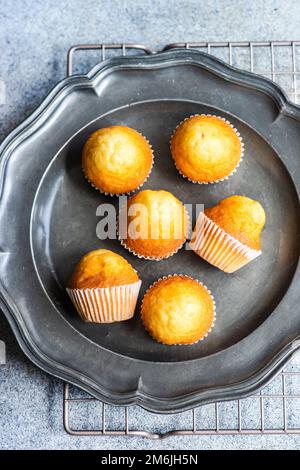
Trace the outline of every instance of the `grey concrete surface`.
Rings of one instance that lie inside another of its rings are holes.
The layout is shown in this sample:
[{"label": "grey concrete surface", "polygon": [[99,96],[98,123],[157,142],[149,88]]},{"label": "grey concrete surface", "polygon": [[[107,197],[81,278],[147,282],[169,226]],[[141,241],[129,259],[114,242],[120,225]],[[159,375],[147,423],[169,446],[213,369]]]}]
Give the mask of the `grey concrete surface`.
[{"label": "grey concrete surface", "polygon": [[[0,0],[0,141],[37,106],[55,84],[65,76],[66,52],[70,45],[81,42],[136,42],[148,45],[154,49],[159,49],[167,43],[180,41],[215,40],[300,40],[300,2],[295,0],[254,1],[244,0],[231,1],[222,0],[210,1],[145,0],[141,1],[127,0],[83,0],[64,1],[52,0]],[[123,438],[71,437],[64,432],[62,424],[62,383],[40,371],[25,358],[17,344],[4,317],[0,315],[0,340],[5,341],[7,348],[7,364],[0,366],[0,449],[260,449],[297,449],[300,444],[300,436],[222,436],[176,437],[160,442],[151,442],[138,438]],[[269,414],[274,426],[281,405],[277,404],[274,410],[270,404]],[[299,420],[299,406],[291,404],[289,410],[289,419],[293,417]],[[150,414],[147,418],[150,427],[164,425]],[[185,417],[172,417],[171,426],[176,426],[185,422]],[[248,403],[247,412],[249,419],[255,415],[254,408]],[[133,410],[133,419],[138,420],[138,410]],[[225,427],[230,416],[225,413]],[[292,368],[299,367],[293,363]]]}]

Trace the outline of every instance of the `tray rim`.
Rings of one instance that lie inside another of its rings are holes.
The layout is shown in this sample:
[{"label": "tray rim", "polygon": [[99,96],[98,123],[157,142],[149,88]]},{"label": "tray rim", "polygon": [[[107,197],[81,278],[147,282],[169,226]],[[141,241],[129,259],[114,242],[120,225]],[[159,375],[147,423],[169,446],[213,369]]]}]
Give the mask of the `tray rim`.
[{"label": "tray rim", "polygon": [[[97,78],[102,79],[101,75],[108,71],[113,72],[115,68],[122,69],[131,68],[137,68],[150,69],[170,66],[174,65],[174,60],[178,61],[176,65],[187,64],[201,66],[207,69],[212,73],[229,80],[234,83],[240,83],[251,88],[262,91],[274,99],[278,106],[281,113],[300,119],[300,103],[299,105],[290,101],[286,93],[279,85],[268,78],[253,72],[248,71],[237,68],[212,55],[201,51],[189,49],[175,49],[156,53],[152,55],[140,56],[137,55],[111,58],[97,64],[86,74],[79,74],[66,77],[53,87],[35,110],[8,134],[0,145],[0,159],[4,151],[14,143],[16,136],[21,140],[34,125],[37,119],[59,98],[63,98],[63,94],[69,94],[74,88],[82,86],[92,88],[96,85]],[[2,187],[2,177],[0,173],[0,191]],[[196,57],[204,59],[200,64]]]},{"label": "tray rim", "polygon": [[[159,53],[152,56],[136,56],[110,59],[96,66],[86,75],[72,76],[61,81],[48,95],[39,107],[3,141],[0,147],[0,201],[2,195],[2,191],[5,174],[5,161],[3,161],[3,154],[8,158],[15,145],[19,145],[31,131],[34,132],[35,124],[42,125],[43,121],[42,117],[51,106],[68,94],[77,86],[92,87],[108,73],[121,68],[163,68],[168,66],[186,64],[196,65],[206,68],[211,72],[235,83],[239,83],[264,92],[271,96],[278,106],[279,112],[294,118],[300,122],[300,106],[290,102],[285,93],[278,85],[268,79],[252,73],[239,70],[214,57],[200,51],[190,51],[174,50],[170,52]],[[169,400],[152,397],[137,389],[131,393],[122,393],[122,400],[119,395],[109,391],[109,398],[105,393],[95,390],[90,379],[90,384],[76,379],[68,373],[65,366],[49,358],[30,342],[30,335],[22,323],[12,302],[0,283],[0,305],[5,314],[22,349],[31,360],[42,369],[51,374],[78,386],[100,399],[116,404],[138,404],[151,411],[170,412],[187,409],[194,405],[196,400],[199,405],[199,391],[172,399],[172,410],[164,408],[165,402]],[[268,382],[281,370],[284,365],[300,346],[300,336],[287,345],[261,370],[247,379],[225,387],[220,387],[206,391],[215,398],[201,398],[201,404],[209,403],[216,400],[219,393],[223,393],[222,400],[228,400],[238,397],[247,396]],[[299,270],[299,263],[291,282],[292,285]],[[60,373],[60,365],[65,369]],[[295,185],[296,189],[299,195],[299,188]],[[231,388],[229,392],[223,389]],[[56,366],[51,365],[52,361]],[[121,403],[124,399],[126,403]]]},{"label": "tray rim", "polygon": [[[30,336],[26,334],[25,330],[21,329],[19,324],[2,298],[0,298],[0,305],[15,335],[21,349],[30,360],[42,370],[57,378],[74,385],[80,388],[101,401],[114,405],[121,406],[139,405],[148,411],[163,414],[172,414],[189,410],[195,406],[202,406],[213,402],[224,401],[230,401],[236,399],[246,398],[265,386],[275,378],[281,371],[285,365],[296,353],[300,348],[300,335],[288,344],[266,365],[255,374],[248,379],[225,386],[213,388],[206,391],[207,397],[202,397],[199,402],[199,392],[188,393],[172,399],[172,409],[165,408],[166,404],[169,404],[169,399],[157,398],[140,391],[138,388],[131,393],[117,393],[104,389],[99,392],[99,386],[90,379],[84,381],[81,373],[81,380],[77,379],[72,373],[73,369],[68,369],[63,365],[51,359],[43,353],[39,351],[35,344],[29,342]],[[63,370],[59,371],[61,365]]]}]

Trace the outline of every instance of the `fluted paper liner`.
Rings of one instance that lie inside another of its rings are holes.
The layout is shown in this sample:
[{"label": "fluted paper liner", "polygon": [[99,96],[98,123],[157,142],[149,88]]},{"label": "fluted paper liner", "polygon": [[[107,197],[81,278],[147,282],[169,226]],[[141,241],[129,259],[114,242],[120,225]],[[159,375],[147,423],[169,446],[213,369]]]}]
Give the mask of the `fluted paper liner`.
[{"label": "fluted paper liner", "polygon": [[143,302],[146,295],[151,288],[158,283],[163,280],[169,278],[179,276],[194,280],[195,281],[203,287],[207,291],[211,298],[213,303],[213,320],[211,325],[208,331],[198,340],[192,343],[175,343],[171,345],[169,344],[164,343],[153,337],[146,327],[144,323],[142,318],[143,325],[148,334],[150,335],[152,339],[161,344],[164,344],[168,346],[187,346],[196,344],[199,342],[204,340],[212,330],[214,327],[216,319],[216,305],[214,297],[212,293],[207,287],[207,286],[197,279],[193,278],[190,276],[182,274],[169,274],[171,275],[164,276],[158,279],[153,283],[149,286],[144,295],[142,300],[141,309],[142,309]]},{"label": "fluted paper liner", "polygon": [[221,182],[228,180],[230,176],[237,172],[237,170],[241,163],[244,157],[244,144],[241,136],[237,129],[231,124],[231,122],[224,118],[213,114],[207,114],[201,113],[203,114],[194,114],[186,118],[178,124],[173,132],[170,141],[170,146],[171,148],[171,143],[175,133],[177,129],[182,123],[191,118],[197,116],[203,116],[214,117],[219,119],[227,123],[234,131],[238,137],[241,143],[241,154],[240,159],[238,163],[231,173],[224,177],[219,179],[206,182],[192,180],[188,176],[184,175],[177,165],[175,159],[173,159],[176,168],[182,177],[195,184],[213,184]]},{"label": "fluted paper liner", "polygon": [[198,217],[190,245],[191,248],[201,257],[211,264],[228,273],[232,273],[241,268],[260,255],[262,251],[253,249],[242,243],[227,233],[214,222],[205,215],[202,211]]},{"label": "fluted paper liner", "polygon": [[73,289],[67,288],[67,291],[73,303],[82,319],[86,322],[103,323],[111,323],[131,319],[134,315],[135,309],[141,284],[141,280],[137,282],[125,285],[109,287],[86,289]]},{"label": "fluted paper liner", "polygon": [[182,248],[186,241],[186,239],[183,241],[181,245],[177,247],[174,251],[169,253],[166,255],[162,257],[157,257],[145,256],[136,252],[129,247],[124,240],[124,239],[119,238],[119,240],[122,246],[132,254],[140,259],[143,259],[151,261],[159,261],[167,259],[174,255]]}]

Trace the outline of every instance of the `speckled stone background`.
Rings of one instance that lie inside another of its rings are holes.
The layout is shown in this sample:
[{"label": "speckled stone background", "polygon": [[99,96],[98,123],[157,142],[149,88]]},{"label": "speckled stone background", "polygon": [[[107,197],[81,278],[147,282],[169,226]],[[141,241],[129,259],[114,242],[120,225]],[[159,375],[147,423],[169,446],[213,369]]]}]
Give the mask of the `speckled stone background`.
[{"label": "speckled stone background", "polygon": [[[168,43],[180,41],[221,40],[300,40],[299,20],[300,16],[300,2],[296,0],[257,0],[252,2],[248,0],[216,0],[212,2],[192,0],[179,1],[175,0],[72,0],[67,1],[51,0],[0,0],[0,136],[1,140],[37,106],[55,84],[65,76],[66,53],[71,44],[94,42],[135,42],[145,44],[156,50]],[[64,432],[62,422],[62,382],[52,378],[39,370],[24,357],[17,344],[4,317],[0,314],[0,339],[5,341],[7,349],[7,364],[0,366],[0,449],[231,449],[295,449],[300,447],[300,436],[221,436],[175,437],[160,442],[134,438],[71,437]],[[147,421],[149,430],[162,430],[190,425],[190,414],[184,414],[166,419],[132,409],[132,426],[138,426],[142,418]],[[265,405],[270,427],[281,426],[278,422],[283,402],[274,401]],[[95,407],[75,415],[77,425],[95,422],[101,418],[101,413]],[[235,412],[232,405],[228,404],[223,407],[221,418],[223,427],[229,426]],[[300,425],[300,406],[294,402],[288,405],[288,419]],[[244,404],[249,422],[254,426],[257,415],[257,407],[247,399]],[[122,425],[122,416],[109,407],[108,416],[111,426]],[[207,423],[211,410],[198,411],[198,418]],[[297,358],[289,366],[290,370],[300,369]],[[279,384],[275,383],[268,388],[273,394]]]}]

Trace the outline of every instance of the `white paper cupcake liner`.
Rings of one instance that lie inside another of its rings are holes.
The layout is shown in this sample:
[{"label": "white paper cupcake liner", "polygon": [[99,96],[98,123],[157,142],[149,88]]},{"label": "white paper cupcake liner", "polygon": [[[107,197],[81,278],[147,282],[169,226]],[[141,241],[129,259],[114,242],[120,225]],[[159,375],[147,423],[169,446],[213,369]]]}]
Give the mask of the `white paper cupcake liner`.
[{"label": "white paper cupcake liner", "polygon": [[[155,257],[145,256],[138,253],[131,249],[126,243],[126,241],[119,236],[119,219],[117,222],[117,235],[120,242],[123,247],[132,254],[140,259],[150,260],[151,261],[159,261],[167,259],[174,255],[183,247],[186,242],[188,238],[188,235],[185,239],[181,245],[179,246],[172,252],[163,257]],[[188,211],[185,209],[186,214],[188,219],[188,234],[190,233],[191,227],[191,222]]]},{"label": "white paper cupcake liner", "polygon": [[187,346],[196,344],[203,340],[207,337],[214,327],[216,319],[216,305],[214,297],[211,291],[207,287],[207,286],[197,279],[193,278],[190,276],[182,274],[171,274],[162,277],[158,279],[148,287],[143,297],[141,305],[141,311],[143,305],[144,299],[146,295],[156,284],[165,279],[179,276],[194,280],[203,287],[207,291],[211,298],[213,303],[213,320],[211,325],[209,329],[205,334],[205,335],[198,340],[192,343],[175,343],[171,345],[162,342],[153,337],[145,325],[142,318],[143,325],[145,329],[152,339],[161,344],[169,346]]},{"label": "white paper cupcake liner", "polygon": [[191,248],[201,257],[224,272],[231,273],[241,268],[260,255],[262,251],[253,249],[242,243],[227,233],[214,222],[205,215],[202,211],[198,217],[190,245]]},{"label": "white paper cupcake liner", "polygon": [[150,176],[154,165],[154,154],[152,146],[148,140],[143,134],[139,133],[146,141],[148,144],[151,150],[152,158],[151,166],[148,174],[142,183],[136,188],[128,192],[122,193],[114,193],[106,192],[102,190],[93,184],[87,177],[83,168],[82,166],[82,170],[85,177],[85,178],[92,187],[96,190],[102,194],[107,196],[114,197],[116,196],[119,197],[132,194],[139,189],[146,183]]},{"label": "white paper cupcake liner", "polygon": [[178,124],[174,130],[169,143],[171,148],[172,140],[178,127],[184,122],[189,119],[193,117],[199,116],[203,116],[214,117],[223,121],[227,123],[235,132],[239,139],[241,143],[241,154],[240,159],[238,163],[231,173],[226,176],[226,177],[211,181],[207,182],[196,181],[191,179],[182,173],[182,172],[178,167],[175,160],[173,159],[175,167],[182,177],[195,184],[205,185],[218,183],[229,179],[233,174],[237,172],[237,170],[241,163],[244,157],[244,144],[241,136],[237,129],[233,126],[231,122],[224,118],[213,114],[207,114],[204,113],[200,114],[194,114],[186,118]]},{"label": "white paper cupcake liner", "polygon": [[119,239],[120,242],[122,246],[132,254],[140,259],[143,259],[151,261],[161,261],[169,258],[177,253],[183,246],[186,240],[174,251],[163,257],[158,257],[144,256],[136,252],[129,247],[127,245],[125,241],[121,239]]},{"label": "white paper cupcake liner", "polygon": [[127,320],[133,317],[139,292],[141,285],[141,281],[137,281],[137,282],[125,285],[101,288],[83,289],[73,289],[67,288],[67,291],[73,303],[82,319],[86,322],[103,323],[109,323]]}]

